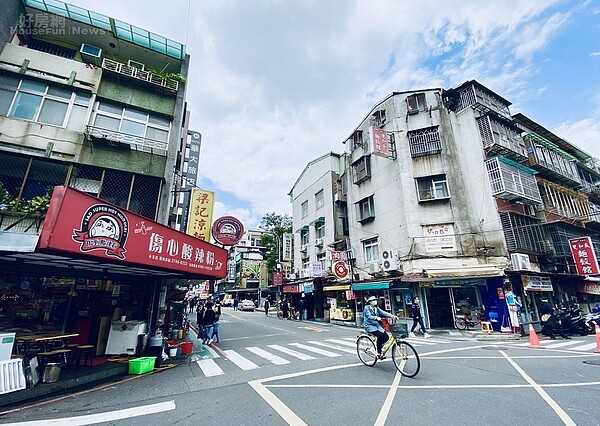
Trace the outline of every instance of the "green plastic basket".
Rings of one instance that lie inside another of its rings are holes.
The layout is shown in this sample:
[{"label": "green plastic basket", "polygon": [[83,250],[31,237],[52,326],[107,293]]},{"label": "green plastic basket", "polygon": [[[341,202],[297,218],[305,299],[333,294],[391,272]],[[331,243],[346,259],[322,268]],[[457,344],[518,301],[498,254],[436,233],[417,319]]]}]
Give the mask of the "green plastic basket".
[{"label": "green plastic basket", "polygon": [[129,374],[143,374],[152,371],[154,368],[156,357],[143,357],[139,358],[133,359],[129,361]]}]

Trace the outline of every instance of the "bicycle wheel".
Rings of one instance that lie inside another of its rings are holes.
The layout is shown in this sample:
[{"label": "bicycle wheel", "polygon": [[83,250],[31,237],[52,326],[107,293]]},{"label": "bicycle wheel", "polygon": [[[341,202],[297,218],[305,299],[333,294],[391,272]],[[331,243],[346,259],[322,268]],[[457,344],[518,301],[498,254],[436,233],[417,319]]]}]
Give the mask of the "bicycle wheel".
[{"label": "bicycle wheel", "polygon": [[397,369],[403,376],[411,378],[417,375],[420,369],[420,359],[416,351],[412,345],[405,341],[397,341],[392,350],[393,361]]},{"label": "bicycle wheel", "polygon": [[467,322],[465,318],[463,317],[455,317],[455,319],[454,323],[456,328],[460,330],[465,330],[467,327]]},{"label": "bicycle wheel", "polygon": [[369,366],[374,366],[377,361],[377,350],[374,341],[370,337],[365,335],[360,335],[357,340],[357,353],[359,358],[364,365]]}]

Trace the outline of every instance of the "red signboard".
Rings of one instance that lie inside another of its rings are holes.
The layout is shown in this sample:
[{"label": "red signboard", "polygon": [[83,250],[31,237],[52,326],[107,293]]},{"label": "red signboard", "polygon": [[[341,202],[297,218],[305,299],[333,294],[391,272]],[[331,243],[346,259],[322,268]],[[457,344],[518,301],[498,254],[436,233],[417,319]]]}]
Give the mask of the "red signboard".
[{"label": "red signboard", "polygon": [[333,262],[341,260],[343,261],[347,260],[347,253],[344,251],[331,251],[331,259]]},{"label": "red signboard", "polygon": [[284,285],[283,284],[283,272],[281,271],[274,271],[273,274],[273,285],[278,286]]},{"label": "red signboard", "polygon": [[212,278],[222,278],[226,277],[227,251],[223,249],[103,201],[67,187],[55,187],[39,240],[38,248],[81,254],[98,258],[130,264],[156,267],[208,276]]},{"label": "red signboard", "polygon": [[577,271],[578,275],[595,275],[599,274],[599,269],[597,259],[594,250],[592,242],[590,237],[580,237],[582,238],[570,239],[569,243]]},{"label": "red signboard", "polygon": [[372,142],[373,154],[385,157],[389,157],[390,153],[389,140],[388,132],[382,129],[371,127],[371,136]]},{"label": "red signboard", "polygon": [[343,261],[339,261],[334,263],[332,267],[332,271],[335,277],[339,279],[344,279],[348,277],[349,273],[348,265],[344,262]]},{"label": "red signboard", "polygon": [[217,242],[226,246],[231,246],[237,244],[244,234],[244,226],[239,220],[231,216],[225,216],[218,219],[213,223],[212,232],[213,237]]},{"label": "red signboard", "polygon": [[300,293],[300,285],[298,284],[289,284],[283,286],[283,293]]}]

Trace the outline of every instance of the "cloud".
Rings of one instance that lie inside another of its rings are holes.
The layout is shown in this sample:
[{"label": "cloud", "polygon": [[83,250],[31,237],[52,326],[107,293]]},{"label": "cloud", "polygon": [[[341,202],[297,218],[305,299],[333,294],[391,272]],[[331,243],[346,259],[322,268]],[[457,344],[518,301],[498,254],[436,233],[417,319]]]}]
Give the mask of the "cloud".
[{"label": "cloud", "polygon": [[596,119],[587,118],[578,121],[570,122],[566,122],[561,124],[553,130],[554,132],[570,142],[596,158],[600,158],[600,122]]}]

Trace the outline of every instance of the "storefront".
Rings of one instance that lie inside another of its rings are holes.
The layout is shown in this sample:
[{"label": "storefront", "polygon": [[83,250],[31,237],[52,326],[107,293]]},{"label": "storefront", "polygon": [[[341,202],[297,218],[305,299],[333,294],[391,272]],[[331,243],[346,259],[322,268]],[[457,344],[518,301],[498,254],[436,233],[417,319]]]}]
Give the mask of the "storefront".
[{"label": "storefront", "polygon": [[325,321],[330,321],[346,323],[355,323],[355,309],[354,294],[351,290],[350,284],[345,284],[343,285],[338,285],[324,286],[323,290],[325,301],[324,309],[325,313]]},{"label": "storefront", "polygon": [[583,283],[579,284],[578,293],[580,304],[584,310],[584,312],[600,312],[600,278],[596,277],[588,277]]},{"label": "storefront", "polygon": [[[113,322],[144,323],[151,334],[160,326],[165,327],[166,301],[168,288],[191,279],[217,279],[225,276],[227,252],[223,249],[202,241],[70,188],[58,186],[54,191],[40,234],[29,248],[21,245],[19,251],[0,251],[0,330],[13,330],[18,334],[71,331],[78,334],[73,343],[94,344],[97,356],[104,354]],[[18,240],[20,236],[12,234],[11,238]]]}]

